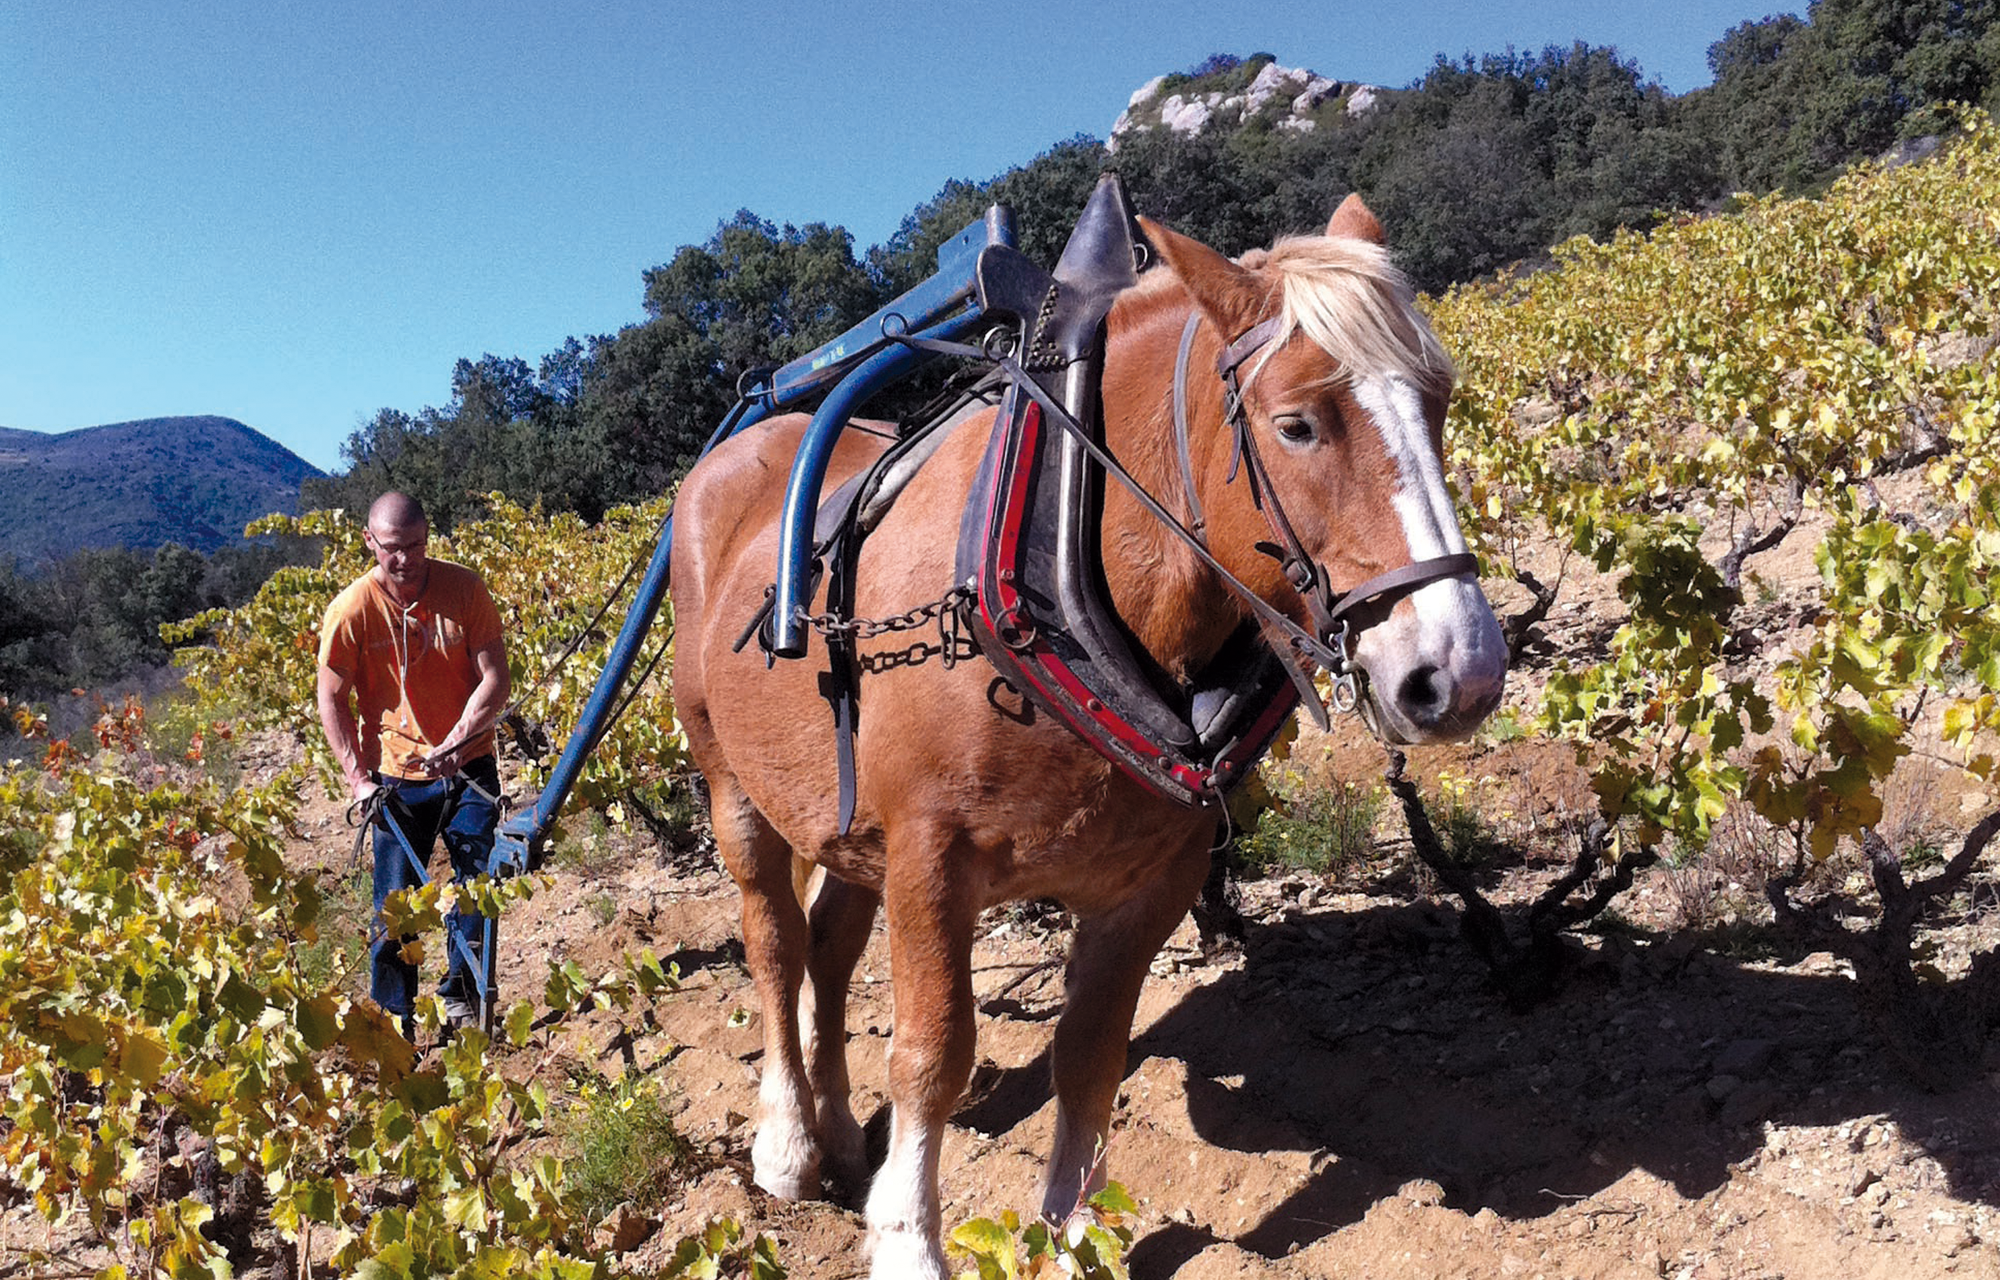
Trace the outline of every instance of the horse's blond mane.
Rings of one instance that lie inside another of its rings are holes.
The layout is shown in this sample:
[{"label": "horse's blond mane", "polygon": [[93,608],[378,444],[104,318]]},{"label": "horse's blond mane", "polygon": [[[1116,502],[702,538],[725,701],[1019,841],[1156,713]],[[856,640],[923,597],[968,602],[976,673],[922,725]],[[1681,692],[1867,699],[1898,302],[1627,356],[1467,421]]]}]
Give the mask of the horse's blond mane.
[{"label": "horse's blond mane", "polygon": [[[1401,377],[1428,391],[1447,394],[1456,375],[1451,360],[1414,303],[1414,290],[1384,247],[1360,238],[1318,236],[1284,236],[1271,249],[1254,249],[1237,259],[1240,266],[1272,279],[1281,297],[1280,331],[1247,372],[1246,382],[1286,340],[1301,332],[1329,354],[1345,375],[1384,375]],[[1161,271],[1141,279],[1140,291],[1151,292],[1173,276]]]},{"label": "horse's blond mane", "polygon": [[1271,352],[1299,331],[1327,352],[1347,375],[1368,374],[1398,376],[1432,392],[1448,392],[1455,373],[1449,357],[1414,304],[1414,290],[1382,246],[1352,237],[1298,236],[1280,239],[1258,264],[1278,276],[1282,287],[1281,330],[1266,352]]}]

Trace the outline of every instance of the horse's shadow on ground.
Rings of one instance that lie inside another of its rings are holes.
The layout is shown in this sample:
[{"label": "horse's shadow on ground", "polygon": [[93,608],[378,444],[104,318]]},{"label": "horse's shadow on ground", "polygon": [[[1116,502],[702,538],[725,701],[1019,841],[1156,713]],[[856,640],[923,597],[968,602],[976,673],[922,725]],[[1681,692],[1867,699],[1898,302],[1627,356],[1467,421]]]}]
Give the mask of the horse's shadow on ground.
[{"label": "horse's shadow on ground", "polygon": [[[1812,975],[1760,967],[1692,946],[1686,938],[1615,940],[1569,971],[1560,995],[1526,1014],[1509,1011],[1443,911],[1427,906],[1382,906],[1358,912],[1311,914],[1251,927],[1242,968],[1194,991],[1132,1041],[1129,1068],[1157,1056],[1186,1063],[1188,1118],[1204,1143],[1249,1153],[1301,1150],[1323,1153],[1306,1182],[1235,1243],[1274,1259],[1360,1220],[1374,1203],[1416,1178],[1437,1182],[1449,1207],[1528,1220],[1644,1169],[1694,1199],[1727,1183],[1731,1166],[1764,1147],[1764,1125],[1833,1125],[1866,1117],[1890,1120],[1941,1163],[1957,1198],[2000,1205],[2000,1116],[1911,1088],[1863,1015],[1853,982],[1828,966]],[[1049,1099],[1047,1056],[1010,1071],[984,1070],[956,1121],[986,1134],[1011,1130]],[[1165,1275],[1218,1239],[1206,1227],[1172,1224],[1141,1239],[1132,1256],[1134,1275]],[[1143,1193],[1143,1170],[1124,1175]],[[1966,1133],[1966,1112],[1983,1117]]]}]

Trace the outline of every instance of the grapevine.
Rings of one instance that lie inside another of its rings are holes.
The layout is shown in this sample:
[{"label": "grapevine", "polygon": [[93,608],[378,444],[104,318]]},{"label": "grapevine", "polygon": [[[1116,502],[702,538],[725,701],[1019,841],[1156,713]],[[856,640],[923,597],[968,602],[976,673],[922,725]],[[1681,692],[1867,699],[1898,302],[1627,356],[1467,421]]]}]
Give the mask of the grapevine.
[{"label": "grapevine", "polygon": [[[557,1156],[512,1154],[547,1128],[554,1103],[542,1085],[510,1078],[484,1034],[466,1033],[423,1062],[379,1008],[348,994],[357,980],[340,958],[318,978],[304,961],[326,902],[320,873],[297,874],[285,865],[302,767],[249,787],[226,786],[150,757],[140,744],[144,713],[129,704],[101,725],[109,744],[87,760],[59,752],[40,770],[12,764],[0,778],[0,1064],[9,1092],[0,1133],[0,1167],[51,1222],[77,1218],[117,1261],[104,1276],[228,1274],[230,1241],[216,1237],[214,1209],[183,1193],[190,1157],[170,1140],[177,1133],[228,1176],[259,1187],[267,1221],[290,1252],[328,1258],[341,1273],[609,1277],[618,1271],[574,1242],[589,1237]],[[570,963],[552,963],[540,1004],[552,1012],[631,1008],[677,989],[678,971],[647,954],[629,958],[620,972],[592,977]],[[447,892],[464,908],[496,913],[536,892],[536,878],[452,886],[433,883],[390,905],[396,927],[436,926]],[[537,1006],[523,1000],[505,1012],[499,1034],[514,1051],[532,1044]],[[434,1035],[442,1012],[426,1000],[419,1019]],[[407,1203],[384,1203],[384,1189],[399,1186]],[[745,1245],[768,1261],[768,1244]]]},{"label": "grapevine", "polygon": [[[1670,839],[1697,850],[1726,804],[1743,798],[1821,859],[1880,817],[1879,784],[1907,752],[1925,699],[1945,699],[1944,742],[1975,775],[1990,778],[2000,672],[1985,580],[2000,549],[1993,426],[2000,403],[2000,373],[1991,354],[2000,274],[2000,137],[1989,117],[1966,112],[1960,138],[1933,163],[1852,172],[1821,199],[1750,199],[1735,216],[1684,217],[1649,235],[1559,245],[1554,270],[1456,290],[1435,303],[1433,321],[1461,364],[1462,385],[1448,426],[1478,549],[1497,567],[1520,541],[1546,538],[1614,575],[1627,612],[1602,661],[1558,666],[1540,702],[1539,727],[1578,746],[1607,818],[1627,822],[1641,847]],[[1742,560],[1782,539],[1803,512],[1832,523],[1821,547],[1815,636],[1760,686],[1728,651]],[[1914,466],[1926,482],[1913,510],[1884,509],[1873,482]]]}]

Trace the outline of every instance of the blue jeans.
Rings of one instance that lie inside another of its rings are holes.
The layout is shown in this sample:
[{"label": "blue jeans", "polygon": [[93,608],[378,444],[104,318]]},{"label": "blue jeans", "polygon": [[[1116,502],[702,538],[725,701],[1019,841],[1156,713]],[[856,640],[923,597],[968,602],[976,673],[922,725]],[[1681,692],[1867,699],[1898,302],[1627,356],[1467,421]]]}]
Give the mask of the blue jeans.
[{"label": "blue jeans", "polygon": [[[412,844],[408,854],[395,832],[379,822],[373,833],[373,891],[376,923],[371,936],[371,998],[387,1012],[403,1020],[412,1015],[419,971],[400,954],[406,938],[388,938],[380,922],[382,907],[390,893],[423,884],[423,874],[410,855],[428,863],[435,841],[441,836],[450,858],[453,884],[487,872],[499,815],[496,799],[500,790],[495,758],[489,755],[467,762],[458,776],[437,780],[385,779],[385,810]],[[462,914],[454,907],[447,915],[447,962],[438,995],[477,1005],[479,975],[472,970],[483,944],[485,919],[480,914]],[[470,949],[471,961],[461,949],[461,942]]]}]

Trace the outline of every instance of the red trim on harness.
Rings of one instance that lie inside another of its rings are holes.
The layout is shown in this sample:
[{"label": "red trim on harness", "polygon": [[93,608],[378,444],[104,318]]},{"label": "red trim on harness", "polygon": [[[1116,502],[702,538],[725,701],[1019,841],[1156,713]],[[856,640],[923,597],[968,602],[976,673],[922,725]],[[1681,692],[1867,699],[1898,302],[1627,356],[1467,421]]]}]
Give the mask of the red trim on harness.
[{"label": "red trim on harness", "polygon": [[1287,682],[1260,716],[1242,736],[1234,750],[1217,763],[1216,770],[1226,784],[1234,782],[1243,770],[1252,765],[1262,756],[1284,721],[1297,708],[1299,696],[1295,688]]},{"label": "red trim on harness", "polygon": [[[1021,644],[1008,646],[1031,660],[1020,663],[1021,673],[1035,684],[1044,701],[1079,735],[1093,742],[1112,737],[1139,756],[1155,762],[1181,786],[1201,795],[1211,791],[1214,774],[1206,768],[1173,762],[1157,744],[1094,695],[1037,633]],[[992,597],[1001,606],[998,618],[991,611],[983,594],[978,602],[983,623],[995,637],[1018,636],[1021,598],[1008,567],[1018,563],[1026,513],[1030,468],[1015,468],[1005,494],[993,493],[987,515],[987,528],[993,531],[1000,570],[993,585]],[[1033,457],[1042,423],[1040,405],[1029,399],[1022,412],[1018,458]],[[1129,776],[1163,795],[1158,778],[1131,768],[1114,754],[1104,753]],[[1291,705],[1283,698],[1273,710],[1279,716],[1290,713]],[[1087,719],[1079,720],[1068,712],[1071,706],[1084,708]],[[1061,697],[1045,683],[1043,677],[1061,687]]]},{"label": "red trim on harness", "polygon": [[[1002,618],[1019,618],[1020,597],[1008,567],[1019,563],[1019,546],[1025,520],[1029,472],[1018,466],[1014,470],[1006,493],[993,493],[987,519],[987,528],[994,531],[1001,569],[994,584],[993,594],[1002,606],[1001,618],[992,616],[982,595],[980,603],[982,615],[989,629],[997,636],[1006,637],[1018,629],[1012,626],[1002,629]],[[1022,416],[1020,457],[1031,457],[1037,445],[1041,426],[1041,406],[1029,400]],[[993,508],[1005,504],[996,528]]]}]

